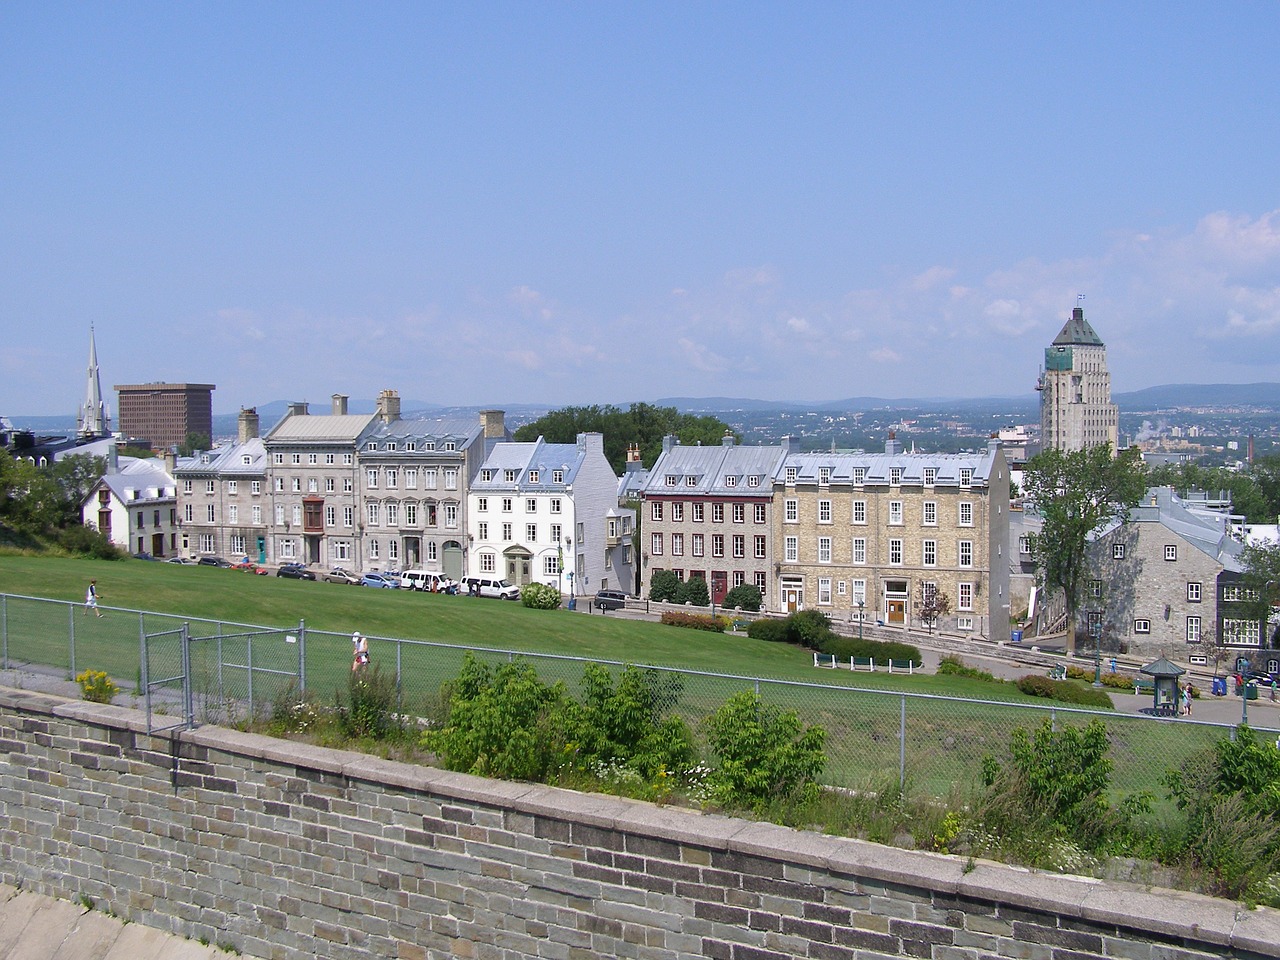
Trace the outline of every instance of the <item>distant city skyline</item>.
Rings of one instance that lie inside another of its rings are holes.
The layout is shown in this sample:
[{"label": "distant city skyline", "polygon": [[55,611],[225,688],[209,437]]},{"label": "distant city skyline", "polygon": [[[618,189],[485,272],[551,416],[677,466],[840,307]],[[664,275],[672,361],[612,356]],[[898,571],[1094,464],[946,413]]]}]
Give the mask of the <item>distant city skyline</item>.
[{"label": "distant city skyline", "polygon": [[628,7],[517,4],[133,5],[121,8],[51,2],[0,6],[0,346],[0,415],[72,414],[83,400],[85,354],[93,324],[104,382],[214,382],[216,413],[279,398],[324,404],[333,392],[372,398],[385,388],[440,405],[621,403],[677,396],[729,396],[817,403],[848,397],[1020,397],[1032,392],[1044,350],[1078,303],[1106,345],[1115,394],[1167,383],[1280,382],[1280,205],[1273,159],[1280,151],[1279,6],[1231,2],[1210,8],[1084,3],[1056,9],[933,3],[910,6],[655,3]]}]

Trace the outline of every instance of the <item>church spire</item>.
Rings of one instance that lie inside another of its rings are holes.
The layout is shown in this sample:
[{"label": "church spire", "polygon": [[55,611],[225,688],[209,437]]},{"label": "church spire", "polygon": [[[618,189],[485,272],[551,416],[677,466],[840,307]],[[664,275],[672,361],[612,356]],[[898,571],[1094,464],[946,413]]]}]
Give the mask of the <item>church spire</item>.
[{"label": "church spire", "polygon": [[78,435],[82,437],[104,436],[110,434],[110,417],[102,396],[94,332],[91,324],[90,339],[90,346],[87,375],[86,399],[79,413]]}]

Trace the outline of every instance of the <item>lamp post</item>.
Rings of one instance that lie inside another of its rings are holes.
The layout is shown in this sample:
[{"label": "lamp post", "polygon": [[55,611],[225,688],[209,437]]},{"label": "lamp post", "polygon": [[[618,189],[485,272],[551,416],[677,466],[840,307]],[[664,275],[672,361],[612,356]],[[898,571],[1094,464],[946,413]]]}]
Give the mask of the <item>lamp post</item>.
[{"label": "lamp post", "polygon": [[1103,615],[1102,611],[1090,614],[1091,624],[1091,631],[1095,639],[1095,678],[1092,685],[1096,688],[1102,687],[1101,676],[1101,651],[1102,621]]},{"label": "lamp post", "polygon": [[863,641],[863,625],[865,601],[861,599],[858,601],[859,615],[859,641]]}]

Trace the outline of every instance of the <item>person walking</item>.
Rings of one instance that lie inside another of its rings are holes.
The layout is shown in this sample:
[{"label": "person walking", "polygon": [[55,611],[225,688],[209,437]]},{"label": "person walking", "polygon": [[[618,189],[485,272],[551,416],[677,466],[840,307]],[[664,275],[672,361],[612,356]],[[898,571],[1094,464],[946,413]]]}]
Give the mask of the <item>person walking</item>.
[{"label": "person walking", "polygon": [[1190,717],[1192,713],[1192,695],[1190,682],[1184,685],[1182,693],[1184,712],[1187,717]]},{"label": "person walking", "polygon": [[353,655],[352,672],[359,672],[365,668],[369,662],[369,650],[367,637],[363,636],[359,631],[353,632]]},{"label": "person walking", "polygon": [[99,597],[96,586],[96,579],[91,579],[86,592],[83,615],[87,615],[91,608],[98,618],[103,617],[98,605]]}]

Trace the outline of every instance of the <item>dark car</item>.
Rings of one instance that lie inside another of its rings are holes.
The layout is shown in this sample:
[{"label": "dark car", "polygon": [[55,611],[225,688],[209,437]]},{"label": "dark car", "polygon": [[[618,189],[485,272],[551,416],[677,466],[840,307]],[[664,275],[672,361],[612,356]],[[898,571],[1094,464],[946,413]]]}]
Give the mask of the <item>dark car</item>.
[{"label": "dark car", "polygon": [[317,576],[302,564],[298,563],[286,563],[279,568],[276,572],[276,576],[293,579],[315,581]]},{"label": "dark car", "polygon": [[627,596],[623,591],[609,590],[599,590],[594,598],[593,605],[600,610],[613,610],[626,608]]},{"label": "dark car", "polygon": [[207,556],[202,556],[195,562],[199,565],[202,565],[215,567],[228,568],[231,566],[230,562],[221,557]]}]

